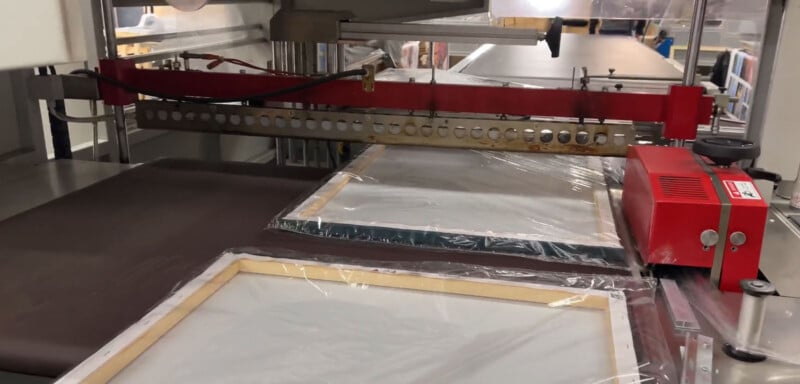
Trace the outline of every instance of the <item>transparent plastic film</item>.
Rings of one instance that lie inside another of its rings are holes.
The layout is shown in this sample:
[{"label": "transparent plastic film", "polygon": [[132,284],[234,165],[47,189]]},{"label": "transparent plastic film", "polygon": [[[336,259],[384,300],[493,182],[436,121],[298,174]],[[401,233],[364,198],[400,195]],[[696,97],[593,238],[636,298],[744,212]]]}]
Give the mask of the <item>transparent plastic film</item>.
[{"label": "transparent plastic film", "polygon": [[[765,306],[763,325],[760,330],[757,343],[744,346],[749,352],[791,364],[800,365],[800,347],[793,338],[787,336],[796,330],[800,311],[800,304],[796,298],[776,296],[768,296],[763,298]],[[739,326],[740,309],[743,297],[743,293],[722,292],[715,288],[704,278],[695,273],[684,273],[679,281],[682,288],[694,310],[701,314],[713,329],[722,337],[723,341],[733,345],[737,345],[737,334]]]},{"label": "transparent plastic film", "polygon": [[272,226],[286,230],[326,237],[428,247],[503,253],[552,261],[625,268],[624,252],[617,234],[604,174],[602,158],[595,157],[398,147],[377,145],[371,147],[297,206],[289,208],[275,219]]},{"label": "transparent plastic film", "polygon": [[[642,346],[660,326],[635,319],[653,312],[654,282],[649,280],[511,271],[451,264],[379,263],[364,265],[322,255],[303,255],[280,249],[250,250],[246,253],[229,252],[59,381],[67,384],[90,379],[115,383],[142,382],[201,383],[226,382],[297,383],[303,382],[360,383],[500,382],[505,383],[669,383],[674,374],[667,350]],[[166,327],[163,322],[178,312],[185,316]],[[144,334],[152,341],[145,349],[141,343]],[[138,351],[124,362],[125,352]]]}]

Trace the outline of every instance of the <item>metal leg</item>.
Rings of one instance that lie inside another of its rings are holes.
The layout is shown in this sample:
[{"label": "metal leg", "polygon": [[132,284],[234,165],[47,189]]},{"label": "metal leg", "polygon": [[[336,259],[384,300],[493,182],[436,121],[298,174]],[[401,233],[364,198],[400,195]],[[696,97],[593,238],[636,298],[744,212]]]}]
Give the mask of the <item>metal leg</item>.
[{"label": "metal leg", "polygon": [[[99,134],[98,129],[99,123],[96,121],[92,121],[92,161],[99,161]],[[97,104],[97,100],[90,100],[90,113],[92,117],[96,117],[98,115]]]},{"label": "metal leg", "polygon": [[114,120],[116,128],[120,164],[130,163],[130,153],[127,130],[124,113],[124,107],[120,106],[114,106]]},{"label": "metal leg", "polygon": [[[104,30],[105,28],[106,47],[107,51],[106,57],[110,59],[114,59],[118,58],[118,52],[117,41],[115,33],[116,25],[116,21],[114,17],[114,11],[113,0],[103,0],[102,3]],[[127,129],[125,121],[124,110],[124,106],[113,106],[114,111],[117,140],[119,152],[119,159],[120,163],[130,163],[130,152]]]},{"label": "metal leg", "polygon": [[275,159],[276,165],[280,166],[284,165],[284,159],[283,144],[281,138],[275,138]]},{"label": "metal leg", "polygon": [[302,159],[302,163],[304,167],[308,167],[309,163],[308,155],[308,144],[309,144],[307,139],[303,139],[301,143],[302,143],[301,149]]},{"label": "metal leg", "polygon": [[[287,47],[287,42],[273,42],[273,65],[276,70],[281,71],[287,71],[288,67],[286,51]],[[284,167],[286,158],[285,147],[285,139],[281,138],[275,138],[275,157],[276,165]]]}]

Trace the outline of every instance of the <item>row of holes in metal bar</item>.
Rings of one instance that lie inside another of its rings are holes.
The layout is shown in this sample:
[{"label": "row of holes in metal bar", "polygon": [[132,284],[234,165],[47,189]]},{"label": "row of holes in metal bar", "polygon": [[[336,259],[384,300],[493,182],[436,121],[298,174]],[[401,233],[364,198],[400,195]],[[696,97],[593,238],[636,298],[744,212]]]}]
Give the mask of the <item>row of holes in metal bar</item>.
[{"label": "row of holes in metal bar", "polygon": [[[224,124],[252,126],[257,125],[267,128],[273,125],[281,129],[289,127],[295,129],[305,128],[311,130],[319,128],[326,131],[334,129],[344,132],[351,128],[354,132],[361,132],[364,128],[364,124],[357,120],[350,122],[339,120],[335,122],[325,119],[319,121],[312,119],[286,118],[278,116],[273,119],[266,115],[258,116],[217,113],[201,112],[201,113],[159,110],[145,110],[145,116],[146,120],[154,120],[193,121],[197,119],[206,122],[213,120],[219,124]],[[378,135],[387,132],[394,135],[403,134],[413,136],[418,132],[428,138],[435,133],[440,137],[447,137],[450,131],[449,127],[442,125],[435,128],[429,125],[418,127],[412,123],[407,123],[403,126],[393,123],[386,125],[379,122],[373,122],[371,130]],[[507,128],[503,131],[495,126],[486,130],[479,126],[469,128],[458,125],[453,130],[453,135],[457,138],[463,138],[468,135],[475,140],[483,138],[484,130],[489,139],[496,140],[503,138],[509,142],[520,138],[519,131],[515,128]],[[572,133],[567,130],[562,130],[556,133],[549,129],[542,129],[539,135],[539,140],[544,143],[549,143],[555,140],[562,144],[568,144],[573,140]],[[608,141],[608,135],[604,133],[597,133],[592,140],[588,131],[578,131],[574,138],[576,144],[587,145],[593,142],[598,145],[605,145]],[[534,129],[522,129],[522,138],[527,142],[534,142],[536,133]],[[613,136],[613,145],[621,146],[626,144],[625,134],[616,132]]]}]

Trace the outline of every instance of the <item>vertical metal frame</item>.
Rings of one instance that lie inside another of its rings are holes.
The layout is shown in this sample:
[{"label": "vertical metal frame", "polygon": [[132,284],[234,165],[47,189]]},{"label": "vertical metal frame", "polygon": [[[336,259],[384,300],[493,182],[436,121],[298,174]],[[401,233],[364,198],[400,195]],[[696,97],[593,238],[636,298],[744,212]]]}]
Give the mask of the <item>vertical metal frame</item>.
[{"label": "vertical metal frame", "polygon": [[[114,11],[114,5],[112,0],[102,0],[102,15],[106,47],[106,58],[111,59],[118,59],[118,50],[115,32],[116,28],[116,19]],[[128,141],[128,133],[124,113],[124,106],[113,106],[114,122],[116,130],[117,145],[120,163],[130,163],[130,147]]]},{"label": "vertical metal frame", "polygon": [[767,115],[767,104],[771,89],[778,48],[781,41],[785,12],[786,0],[770,0],[766,22],[766,28],[763,39],[756,80],[756,86],[754,92],[749,121],[746,130],[746,139],[751,141],[761,146]]},{"label": "vertical metal frame", "polygon": [[[9,70],[11,91],[16,99],[13,104],[17,118],[17,128],[19,132],[20,147],[6,159],[0,158],[0,162],[5,161],[12,163],[29,163],[33,164],[47,161],[47,154],[41,114],[38,100],[29,95],[27,83],[29,78],[33,77],[34,73],[32,69]],[[0,129],[7,129],[15,127],[0,127]]]}]

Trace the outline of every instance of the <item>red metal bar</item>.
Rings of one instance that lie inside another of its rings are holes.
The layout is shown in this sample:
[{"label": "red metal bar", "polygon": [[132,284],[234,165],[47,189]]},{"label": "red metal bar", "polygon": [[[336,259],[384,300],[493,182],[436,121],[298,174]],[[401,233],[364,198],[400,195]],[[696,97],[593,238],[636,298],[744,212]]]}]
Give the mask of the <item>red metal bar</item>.
[{"label": "red metal bar", "polygon": [[[124,90],[114,86],[105,82],[99,82],[99,89],[106,105],[116,105],[120,106],[134,103],[137,99],[138,95],[129,93]],[[107,76],[117,79],[125,78],[127,75],[136,70],[135,62],[126,60],[100,60],[99,64],[101,73]]]},{"label": "red metal bar", "polygon": [[[278,101],[356,107],[366,107],[408,110],[434,110],[438,111],[557,117],[624,120],[655,122],[666,122],[675,108],[669,108],[671,100],[669,95],[644,94],[566,90],[476,86],[416,83],[382,82],[376,84],[375,92],[363,92],[361,80],[338,80],[303,91],[281,96],[270,100]],[[110,73],[123,82],[151,92],[164,94],[216,98],[228,98],[273,91],[305,83],[311,79],[304,77],[286,77],[259,75],[203,72],[127,69]],[[709,124],[713,99],[693,96],[681,102],[698,104],[698,111],[691,126],[695,131],[698,124]],[[111,99],[106,101],[112,104],[117,100]],[[685,119],[677,123],[686,125]]]}]

